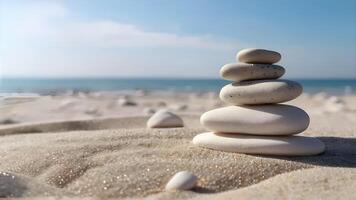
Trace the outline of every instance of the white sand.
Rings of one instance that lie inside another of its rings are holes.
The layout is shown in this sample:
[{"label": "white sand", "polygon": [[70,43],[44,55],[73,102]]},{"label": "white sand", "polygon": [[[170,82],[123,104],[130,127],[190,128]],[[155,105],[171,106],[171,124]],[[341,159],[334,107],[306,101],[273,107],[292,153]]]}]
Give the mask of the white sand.
[{"label": "white sand", "polygon": [[[202,94],[188,93],[167,93],[132,94],[131,98],[139,105],[122,107],[113,103],[122,94],[105,93],[93,96],[62,95],[51,97],[41,97],[25,101],[2,101],[0,105],[1,120],[10,119],[19,123],[0,126],[0,172],[12,173],[0,175],[0,194],[37,199],[105,199],[109,198],[158,199],[241,199],[325,199],[355,199],[356,159],[356,96],[341,97],[346,109],[334,111],[325,108],[322,100],[305,95],[290,103],[304,108],[311,115],[311,125],[304,134],[318,137],[328,146],[324,155],[309,157],[266,157],[220,152],[196,147],[191,144],[191,138],[204,130],[199,123],[199,115],[205,111],[221,105],[216,95],[209,93]],[[171,129],[146,129],[145,125],[148,118],[143,111],[147,106],[157,109],[164,106],[156,105],[160,101],[166,102],[168,108],[173,108],[186,103],[187,109],[176,111],[184,120],[186,127]],[[164,192],[165,183],[177,172],[184,170],[191,171],[199,177],[198,187],[194,191],[180,192]]]}]

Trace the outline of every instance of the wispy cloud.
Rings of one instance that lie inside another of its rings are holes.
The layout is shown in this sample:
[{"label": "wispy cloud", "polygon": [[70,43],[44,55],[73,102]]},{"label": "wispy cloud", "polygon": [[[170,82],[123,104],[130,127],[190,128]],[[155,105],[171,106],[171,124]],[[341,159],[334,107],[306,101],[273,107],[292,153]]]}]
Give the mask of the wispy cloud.
[{"label": "wispy cloud", "polygon": [[233,59],[236,48],[235,42],[225,40],[208,35],[198,35],[180,34],[146,30],[133,24],[126,24],[110,19],[84,19],[79,15],[68,9],[62,1],[41,1],[37,3],[17,5],[3,11],[1,19],[0,52],[2,59],[0,65],[0,74],[27,76],[155,76],[206,77],[217,76],[217,68],[229,58]]},{"label": "wispy cloud", "polygon": [[188,35],[180,35],[173,33],[146,31],[132,24],[126,24],[111,20],[96,20],[86,21],[74,18],[70,11],[63,4],[53,1],[51,2],[43,2],[22,7],[21,9],[11,13],[5,13],[4,18],[4,25],[3,30],[9,34],[15,34],[25,40],[33,40],[40,39],[44,43],[51,44],[55,42],[61,46],[73,46],[78,45],[82,46],[105,47],[176,47],[199,48],[210,48],[220,50],[234,48],[228,43],[220,42],[216,40],[211,36],[207,35],[200,35],[196,36]]},{"label": "wispy cloud", "polygon": [[133,25],[110,21],[95,21],[91,22],[81,22],[71,23],[56,30],[52,38],[60,38],[66,43],[82,45],[106,47],[179,47],[223,49],[228,49],[232,47],[229,44],[219,43],[209,36],[183,36],[172,33],[152,32],[145,31]]}]

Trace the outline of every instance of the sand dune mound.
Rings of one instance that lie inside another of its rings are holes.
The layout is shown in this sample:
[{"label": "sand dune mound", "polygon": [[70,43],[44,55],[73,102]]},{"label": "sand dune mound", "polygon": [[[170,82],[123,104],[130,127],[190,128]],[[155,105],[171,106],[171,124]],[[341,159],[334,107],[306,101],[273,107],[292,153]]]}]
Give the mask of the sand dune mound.
[{"label": "sand dune mound", "polygon": [[289,161],[218,152],[196,148],[190,144],[191,138],[201,130],[179,129],[168,129],[148,130],[144,129],[128,130],[121,130],[83,131],[42,134],[32,134],[5,136],[0,139],[1,154],[6,156],[0,158],[0,170],[8,172],[12,172],[32,177],[38,181],[56,187],[65,194],[77,193],[79,195],[83,195],[107,197],[117,197],[140,196],[161,192],[166,182],[178,171],[186,169],[192,171],[201,178],[199,185],[202,192],[217,192],[253,184],[277,174],[305,167],[309,165]]},{"label": "sand dune mound", "polygon": [[[144,128],[146,127],[146,123],[149,117],[122,117],[108,118],[96,119],[76,120],[56,121],[32,123],[25,123],[13,125],[9,125],[0,127],[0,136],[3,135],[15,134],[36,133],[61,132],[79,130],[92,130],[115,129],[127,129]],[[184,121],[186,127],[200,127],[199,119],[198,115],[183,115]]]}]

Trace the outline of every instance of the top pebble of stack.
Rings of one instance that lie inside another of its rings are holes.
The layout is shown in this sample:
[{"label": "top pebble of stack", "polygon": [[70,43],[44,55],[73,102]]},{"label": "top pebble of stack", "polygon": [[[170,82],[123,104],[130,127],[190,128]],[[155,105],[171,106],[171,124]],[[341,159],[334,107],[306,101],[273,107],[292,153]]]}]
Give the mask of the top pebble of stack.
[{"label": "top pebble of stack", "polygon": [[252,48],[248,49],[245,49],[238,52],[236,57],[239,62],[247,63],[260,64],[271,64],[279,62],[281,59],[281,54],[277,52],[263,49],[257,49]]}]

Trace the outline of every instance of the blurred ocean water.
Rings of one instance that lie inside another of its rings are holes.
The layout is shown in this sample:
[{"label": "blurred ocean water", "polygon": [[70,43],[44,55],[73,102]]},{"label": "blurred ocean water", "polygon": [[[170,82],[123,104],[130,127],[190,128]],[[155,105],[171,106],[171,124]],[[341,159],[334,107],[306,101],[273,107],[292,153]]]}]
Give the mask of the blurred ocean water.
[{"label": "blurred ocean water", "polygon": [[[0,93],[17,93],[22,92],[45,93],[71,90],[78,91],[107,91],[130,90],[140,89],[147,90],[160,90],[183,91],[214,91],[218,92],[222,87],[231,82],[219,79],[173,79],[151,78],[0,78]],[[304,91],[309,93],[326,92],[331,94],[342,95],[356,94],[356,79],[293,79],[303,85]]]}]

